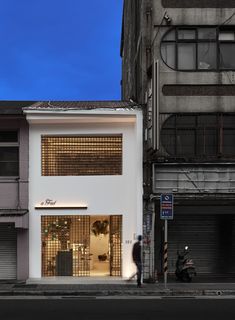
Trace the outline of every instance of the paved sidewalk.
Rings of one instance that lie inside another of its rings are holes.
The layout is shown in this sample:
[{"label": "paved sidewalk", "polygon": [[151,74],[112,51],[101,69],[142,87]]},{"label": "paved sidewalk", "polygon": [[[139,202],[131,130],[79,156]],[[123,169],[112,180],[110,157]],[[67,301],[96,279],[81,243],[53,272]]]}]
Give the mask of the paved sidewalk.
[{"label": "paved sidewalk", "polygon": [[80,283],[72,284],[34,283],[0,283],[0,296],[23,295],[25,296],[30,295],[39,296],[43,295],[48,296],[98,296],[119,295],[148,296],[202,296],[235,295],[235,282],[231,283],[183,283],[177,282],[168,284],[166,289],[163,282],[151,284],[144,283],[142,288],[137,288],[135,281],[128,282],[120,279],[118,283],[85,283],[85,281]]}]

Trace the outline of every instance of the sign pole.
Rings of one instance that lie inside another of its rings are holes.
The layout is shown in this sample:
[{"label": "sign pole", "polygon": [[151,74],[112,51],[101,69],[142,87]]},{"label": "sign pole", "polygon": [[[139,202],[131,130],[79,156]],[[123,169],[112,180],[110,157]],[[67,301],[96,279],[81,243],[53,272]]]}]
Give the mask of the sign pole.
[{"label": "sign pole", "polygon": [[165,219],[164,230],[164,286],[166,290],[167,286],[167,279],[168,263],[167,259],[168,257],[168,242],[167,238],[168,234],[167,233],[168,221],[169,220]]},{"label": "sign pole", "polygon": [[174,204],[173,194],[161,194],[160,199],[160,218],[164,220],[164,250],[163,263],[164,281],[164,285],[165,289],[167,288],[167,284],[168,266],[168,229],[167,231],[168,225],[168,220],[172,220],[173,218],[173,205],[174,207],[173,202]]}]

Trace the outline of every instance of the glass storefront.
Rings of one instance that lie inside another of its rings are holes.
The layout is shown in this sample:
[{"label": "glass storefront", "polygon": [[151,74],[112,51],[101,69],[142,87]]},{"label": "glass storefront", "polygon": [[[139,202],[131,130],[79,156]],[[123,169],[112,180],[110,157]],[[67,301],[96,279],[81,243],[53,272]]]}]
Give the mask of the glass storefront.
[{"label": "glass storefront", "polygon": [[107,216],[67,215],[60,216],[41,216],[42,260],[42,276],[46,277],[55,276],[105,276],[110,275],[121,276],[122,238],[122,215]]}]

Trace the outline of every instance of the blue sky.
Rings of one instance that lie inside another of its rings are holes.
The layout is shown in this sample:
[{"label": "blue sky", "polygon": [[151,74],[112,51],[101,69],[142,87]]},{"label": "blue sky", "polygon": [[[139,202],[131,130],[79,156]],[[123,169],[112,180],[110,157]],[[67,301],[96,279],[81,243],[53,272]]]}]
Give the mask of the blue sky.
[{"label": "blue sky", "polygon": [[0,0],[0,36],[1,40],[0,61],[0,100],[111,100],[120,99],[121,62],[120,55],[120,45],[122,10],[122,0],[23,0]]}]

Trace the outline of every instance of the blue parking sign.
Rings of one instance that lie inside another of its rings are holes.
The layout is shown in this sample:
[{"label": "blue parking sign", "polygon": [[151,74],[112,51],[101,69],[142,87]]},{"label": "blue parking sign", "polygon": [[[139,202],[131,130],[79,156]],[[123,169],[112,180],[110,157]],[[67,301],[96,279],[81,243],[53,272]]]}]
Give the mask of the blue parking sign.
[{"label": "blue parking sign", "polygon": [[161,194],[160,199],[160,218],[166,220],[172,220],[173,218],[173,194]]}]

